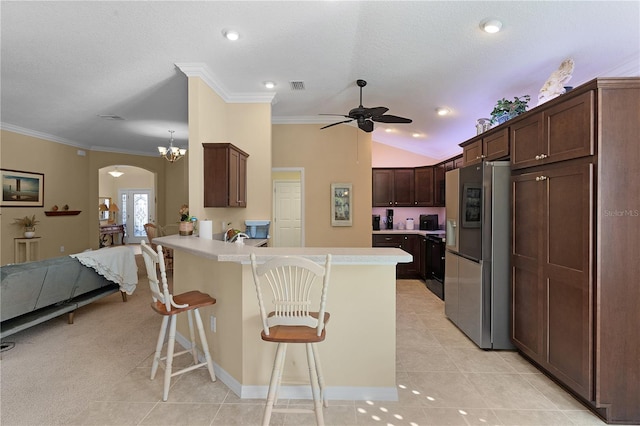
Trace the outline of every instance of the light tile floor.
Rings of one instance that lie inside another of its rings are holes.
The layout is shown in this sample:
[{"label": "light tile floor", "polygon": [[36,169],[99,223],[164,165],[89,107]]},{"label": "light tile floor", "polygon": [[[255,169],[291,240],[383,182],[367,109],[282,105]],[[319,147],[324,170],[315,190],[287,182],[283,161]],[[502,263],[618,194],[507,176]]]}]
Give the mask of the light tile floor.
[{"label": "light tile floor", "polygon": [[[422,425],[596,425],[604,423],[515,352],[507,351],[484,351],[479,349],[444,317],[444,303],[431,293],[421,281],[400,279],[397,283],[397,380],[399,402],[331,401],[324,414],[326,425]],[[106,391],[101,399],[94,401],[75,418],[72,424],[151,425],[260,425],[264,400],[241,400],[221,382],[212,383],[204,369],[174,378],[168,402],[161,402],[162,380],[161,375],[154,381],[149,381],[151,356],[114,388]],[[315,425],[314,414],[276,414],[272,416],[271,425]],[[285,400],[278,403],[285,405],[308,404],[308,401]]]}]

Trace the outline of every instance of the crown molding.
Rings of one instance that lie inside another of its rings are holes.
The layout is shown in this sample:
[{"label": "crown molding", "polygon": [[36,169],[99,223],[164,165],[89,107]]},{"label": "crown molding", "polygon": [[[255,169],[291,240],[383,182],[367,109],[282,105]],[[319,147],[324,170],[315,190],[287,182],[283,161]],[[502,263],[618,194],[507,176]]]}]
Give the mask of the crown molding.
[{"label": "crown molding", "polygon": [[115,149],[113,147],[95,146],[91,146],[75,141],[62,138],[46,133],[24,128],[7,123],[0,122],[0,129],[11,132],[48,141],[86,150],[133,155],[138,155],[150,157],[156,156],[147,152]]},{"label": "crown molding", "polygon": [[273,103],[276,94],[275,92],[261,93],[230,93],[215,77],[206,64],[202,63],[175,63],[175,66],[183,72],[187,77],[198,77],[201,79],[227,103]]},{"label": "crown molding", "polygon": [[79,142],[66,139],[42,132],[41,132],[2,122],[0,124],[0,128],[3,130],[9,131],[27,136],[33,137],[46,140],[63,144],[68,145],[79,148],[89,149],[88,146]]},{"label": "crown molding", "polygon": [[338,116],[334,119],[324,116],[284,116],[280,117],[276,116],[272,116],[272,124],[329,124],[336,121],[340,121],[340,117]]}]

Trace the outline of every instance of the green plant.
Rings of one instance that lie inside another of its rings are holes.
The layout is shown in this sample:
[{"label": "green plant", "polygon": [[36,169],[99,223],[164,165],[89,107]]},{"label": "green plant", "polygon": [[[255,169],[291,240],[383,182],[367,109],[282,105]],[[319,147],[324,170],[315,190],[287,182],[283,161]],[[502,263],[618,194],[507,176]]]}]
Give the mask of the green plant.
[{"label": "green plant", "polygon": [[196,220],[197,219],[189,215],[189,208],[187,204],[183,204],[180,209],[179,211],[180,219],[181,222],[191,222]]},{"label": "green plant", "polygon": [[491,124],[498,122],[498,118],[504,114],[508,114],[510,118],[526,112],[530,99],[530,95],[525,95],[520,97],[514,97],[514,100],[512,101],[505,98],[498,100],[491,114]]},{"label": "green plant", "polygon": [[34,226],[40,222],[36,219],[35,215],[31,216],[33,217],[26,216],[22,218],[15,218],[14,221],[15,224],[22,226],[26,228],[31,228],[36,227]]}]

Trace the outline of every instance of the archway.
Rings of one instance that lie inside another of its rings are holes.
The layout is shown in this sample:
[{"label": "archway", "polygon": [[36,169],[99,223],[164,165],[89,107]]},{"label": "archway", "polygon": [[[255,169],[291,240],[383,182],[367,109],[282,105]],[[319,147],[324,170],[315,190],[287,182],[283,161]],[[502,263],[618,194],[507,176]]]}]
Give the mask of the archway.
[{"label": "archway", "polygon": [[[156,202],[156,177],[154,173],[139,167],[124,165],[111,165],[99,169],[99,193],[101,209],[100,214],[100,226],[108,224],[121,224],[125,226],[127,243],[139,243],[146,238],[144,224],[155,221],[157,207]],[[108,201],[109,207],[105,210],[105,201]]]}]

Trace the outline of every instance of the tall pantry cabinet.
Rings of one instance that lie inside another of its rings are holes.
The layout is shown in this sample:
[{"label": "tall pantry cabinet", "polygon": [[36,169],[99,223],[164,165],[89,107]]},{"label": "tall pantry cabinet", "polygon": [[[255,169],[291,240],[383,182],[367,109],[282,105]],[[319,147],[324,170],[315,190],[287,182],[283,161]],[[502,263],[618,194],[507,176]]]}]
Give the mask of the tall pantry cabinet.
[{"label": "tall pantry cabinet", "polygon": [[593,80],[509,122],[512,170],[512,242],[511,246],[512,292],[512,339],[519,351],[530,359],[588,404],[609,423],[640,424],[640,78],[635,78]]}]

